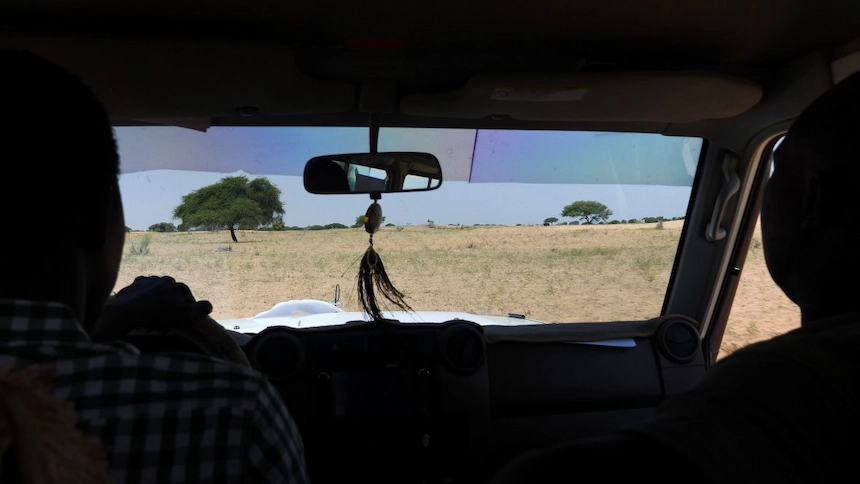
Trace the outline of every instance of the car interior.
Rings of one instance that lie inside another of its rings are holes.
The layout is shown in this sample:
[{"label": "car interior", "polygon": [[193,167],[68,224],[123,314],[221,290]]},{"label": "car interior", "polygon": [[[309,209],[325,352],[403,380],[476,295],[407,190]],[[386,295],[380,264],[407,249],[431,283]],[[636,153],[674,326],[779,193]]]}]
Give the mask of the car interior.
[{"label": "car interior", "polygon": [[[216,308],[211,317],[233,336],[247,362],[275,385],[302,432],[310,478],[318,484],[354,478],[403,483],[482,483],[521,452],[615,429],[649,416],[664,399],[693,387],[717,360],[754,236],[771,151],[805,105],[860,67],[860,4],[835,0],[741,2],[616,1],[523,3],[508,0],[449,2],[199,2],[190,0],[123,2],[32,0],[0,6],[0,46],[32,51],[74,71],[98,94],[111,116],[121,151],[122,186],[128,229],[125,283],[137,273],[174,275]],[[276,180],[284,203],[282,213],[265,224],[184,223],[169,234],[152,229],[158,222],[170,222],[181,196],[233,174]],[[218,352],[172,334],[133,340],[144,351]],[[364,269],[375,271],[363,289],[385,310],[368,318],[355,277]],[[195,246],[202,260],[166,257],[170,243],[207,238]],[[599,200],[609,212],[575,212],[577,200]],[[290,262],[317,269],[323,282],[306,282]],[[369,246],[386,268],[356,262]],[[480,266],[468,264],[496,243],[503,248]],[[349,176],[347,184],[320,174],[328,165]],[[322,245],[338,259],[332,269],[323,266]],[[621,239],[621,231],[638,229],[644,239]],[[611,271],[632,250],[631,268]],[[599,246],[576,246],[586,237],[601,237]],[[262,268],[247,279],[240,272],[251,265]],[[405,308],[388,297],[404,294]],[[379,278],[390,279],[389,291],[379,287]]]}]

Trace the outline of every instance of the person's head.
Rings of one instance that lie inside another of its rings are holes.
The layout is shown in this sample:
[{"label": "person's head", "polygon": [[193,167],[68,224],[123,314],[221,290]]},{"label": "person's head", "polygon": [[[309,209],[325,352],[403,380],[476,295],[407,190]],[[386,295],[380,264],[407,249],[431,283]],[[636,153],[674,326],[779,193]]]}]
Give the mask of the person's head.
[{"label": "person's head", "polygon": [[774,280],[801,309],[803,320],[817,319],[856,309],[857,272],[860,268],[860,171],[860,72],[840,82],[809,105],[794,122],[779,147],[774,151],[774,171],[766,186],[761,214],[763,242],[767,266]]},{"label": "person's head", "polygon": [[306,187],[311,193],[349,193],[350,187],[347,175],[343,168],[336,162],[329,160],[317,160],[308,165],[304,175]]},{"label": "person's head", "polygon": [[74,75],[63,68],[28,52],[0,48],[0,62],[3,74],[0,78],[0,96],[3,109],[2,145],[6,185],[0,193],[7,230],[4,239],[5,252],[0,263],[4,276],[0,285],[0,298],[27,298],[37,300],[55,300],[70,305],[78,317],[87,322],[98,316],[116,281],[125,234],[124,220],[118,183],[119,157],[112,127],[105,109],[90,89]]}]

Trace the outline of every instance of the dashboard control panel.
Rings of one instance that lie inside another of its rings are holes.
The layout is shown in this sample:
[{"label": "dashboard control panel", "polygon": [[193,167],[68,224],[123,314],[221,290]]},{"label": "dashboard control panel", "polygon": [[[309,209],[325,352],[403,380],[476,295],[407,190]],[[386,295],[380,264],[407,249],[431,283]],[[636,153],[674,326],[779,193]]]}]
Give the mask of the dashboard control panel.
[{"label": "dashboard control panel", "polygon": [[253,336],[244,348],[253,367],[265,374],[278,389],[302,432],[311,479],[321,482],[340,480],[355,475],[375,475],[379,482],[466,482],[465,469],[475,469],[463,459],[474,459],[484,446],[488,421],[488,380],[486,364],[486,343],[481,326],[467,321],[456,320],[436,324],[384,322],[356,322],[341,326],[306,329],[271,327]]}]

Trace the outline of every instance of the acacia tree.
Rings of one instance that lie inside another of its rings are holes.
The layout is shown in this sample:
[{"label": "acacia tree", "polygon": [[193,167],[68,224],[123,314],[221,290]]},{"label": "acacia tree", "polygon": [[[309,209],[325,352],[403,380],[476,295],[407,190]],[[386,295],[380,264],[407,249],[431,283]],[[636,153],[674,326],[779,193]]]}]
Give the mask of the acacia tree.
[{"label": "acacia tree", "polygon": [[558,218],[554,217],[549,217],[544,220],[544,224],[547,225],[551,225],[556,223],[557,221],[558,223]]},{"label": "acacia tree", "polygon": [[181,226],[187,229],[192,228],[228,228],[233,242],[238,242],[235,232],[235,228],[250,228],[254,229],[281,221],[285,212],[280,199],[280,190],[264,177],[259,177],[249,181],[246,176],[233,176],[224,178],[217,182],[194,191],[182,197],[182,202],[173,210],[173,218],[181,220]]},{"label": "acacia tree", "polygon": [[612,215],[612,211],[605,205],[596,201],[577,201],[564,207],[561,216],[580,219],[583,224],[592,224],[596,222],[606,221]]}]

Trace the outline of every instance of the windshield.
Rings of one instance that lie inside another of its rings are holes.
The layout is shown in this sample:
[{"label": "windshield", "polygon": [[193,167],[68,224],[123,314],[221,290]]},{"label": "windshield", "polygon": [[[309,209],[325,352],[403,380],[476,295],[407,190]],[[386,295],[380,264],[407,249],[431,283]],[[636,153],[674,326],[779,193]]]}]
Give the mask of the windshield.
[{"label": "windshield", "polygon": [[[437,156],[442,167],[442,185],[433,191],[383,195],[379,201],[385,219],[372,241],[391,280],[414,311],[452,311],[551,322],[635,320],[660,315],[687,210],[703,140],[637,133],[505,130],[382,128],[379,134],[379,151],[425,151]],[[371,200],[368,195],[314,195],[304,191],[302,177],[305,162],[314,156],[368,151],[368,128],[302,127],[213,127],[204,132],[180,127],[116,127],[121,159],[120,183],[128,232],[117,290],[139,275],[170,275],[190,286],[197,298],[212,301],[214,319],[250,318],[284,301],[314,299],[331,302],[345,311],[360,311],[357,294],[358,264],[370,241],[361,223]],[[267,219],[240,218],[231,229],[212,214],[231,205],[176,209],[201,189],[238,177],[250,181],[263,179],[276,188],[282,212],[268,210]]]}]

